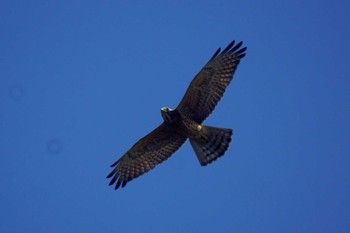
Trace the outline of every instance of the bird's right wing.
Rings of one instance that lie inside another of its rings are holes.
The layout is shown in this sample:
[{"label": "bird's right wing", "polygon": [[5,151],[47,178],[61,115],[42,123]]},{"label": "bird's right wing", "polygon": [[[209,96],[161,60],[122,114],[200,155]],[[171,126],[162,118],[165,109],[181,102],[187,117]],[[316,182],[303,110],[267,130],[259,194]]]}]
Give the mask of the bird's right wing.
[{"label": "bird's right wing", "polygon": [[123,187],[130,181],[138,177],[147,172],[170,157],[175,152],[183,145],[187,138],[180,135],[164,123],[163,123],[150,133],[141,139],[127,152],[117,161],[110,167],[115,167],[111,173],[106,177],[109,178],[113,177],[109,184],[112,185],[116,182],[115,189],[117,189],[121,186]]}]

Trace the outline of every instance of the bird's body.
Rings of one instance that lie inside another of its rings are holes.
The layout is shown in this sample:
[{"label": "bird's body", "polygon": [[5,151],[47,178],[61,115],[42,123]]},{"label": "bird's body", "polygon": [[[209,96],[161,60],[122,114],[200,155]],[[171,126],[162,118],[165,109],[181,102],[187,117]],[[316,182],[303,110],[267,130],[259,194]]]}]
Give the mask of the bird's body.
[{"label": "bird's body", "polygon": [[111,179],[110,186],[116,182],[115,189],[123,187],[131,180],[147,172],[170,157],[174,153],[189,139],[194,150],[201,165],[204,166],[214,161],[226,152],[232,139],[231,138],[233,131],[230,129],[221,128],[202,125],[202,122],[208,117],[222,97],[226,89],[233,77],[233,75],[240,61],[245,55],[246,48],[240,49],[242,42],[235,45],[233,40],[221,54],[219,48],[206,65],[196,76],[191,83],[183,98],[175,110],[167,107],[161,108],[161,114],[164,120],[162,124],[150,133],[141,139],[127,152],[117,161],[111,166],[116,168],[106,177]]},{"label": "bird's body", "polygon": [[[167,125],[177,134],[189,139],[195,151],[201,165],[206,165],[221,156],[228,149],[228,145],[231,141],[232,130],[228,129],[220,129],[220,128],[204,126],[199,124],[176,109],[171,111],[169,108],[161,108],[162,115],[166,125]],[[202,157],[203,151],[197,149],[202,149],[206,148],[206,150],[210,149],[213,157],[203,156]],[[222,154],[218,151],[221,147]]]}]

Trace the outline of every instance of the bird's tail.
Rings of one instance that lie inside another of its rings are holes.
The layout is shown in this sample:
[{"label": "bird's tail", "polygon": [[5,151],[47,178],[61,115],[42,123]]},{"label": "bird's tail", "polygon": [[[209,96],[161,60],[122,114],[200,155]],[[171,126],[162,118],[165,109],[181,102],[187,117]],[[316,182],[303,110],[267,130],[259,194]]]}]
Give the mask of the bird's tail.
[{"label": "bird's tail", "polygon": [[190,142],[198,158],[201,165],[204,166],[214,161],[218,158],[224,155],[229,146],[233,132],[231,129],[220,128],[208,126],[202,126],[202,127],[198,134],[198,137],[190,138]]}]

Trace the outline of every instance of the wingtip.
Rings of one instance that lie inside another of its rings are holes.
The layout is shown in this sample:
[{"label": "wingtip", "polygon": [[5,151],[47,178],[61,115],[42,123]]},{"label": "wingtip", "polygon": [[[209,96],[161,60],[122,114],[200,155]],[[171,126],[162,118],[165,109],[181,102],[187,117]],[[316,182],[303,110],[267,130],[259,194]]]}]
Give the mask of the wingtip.
[{"label": "wingtip", "polygon": [[245,50],[246,52],[246,47],[236,53],[237,54],[239,59],[241,59],[245,57],[246,55]]},{"label": "wingtip", "polygon": [[216,58],[220,52],[221,51],[221,47],[220,49],[219,47],[210,59],[209,62]]},{"label": "wingtip", "polygon": [[113,171],[106,176],[107,179],[112,177],[114,173],[114,171]]},{"label": "wingtip", "polygon": [[121,186],[122,182],[119,178],[116,184],[114,189],[116,190]]},{"label": "wingtip", "polygon": [[110,186],[114,184],[114,183],[113,179],[112,181],[110,181],[108,185]]},{"label": "wingtip", "polygon": [[122,157],[119,159],[111,165],[110,166],[110,167],[114,167],[115,166],[121,161]]},{"label": "wingtip", "polygon": [[214,54],[209,60],[208,63],[212,62],[215,59],[219,56],[228,53],[233,54],[231,53],[239,54],[238,57],[241,58],[242,58],[246,55],[244,54],[240,54],[246,51],[247,47],[245,47],[241,49],[238,51],[237,50],[242,46],[243,42],[244,41],[241,41],[235,45],[236,40],[233,40],[220,54],[221,48],[217,49],[217,50]]},{"label": "wingtip", "polygon": [[235,41],[234,39],[222,52],[222,54],[224,54],[228,52],[228,50],[229,52],[232,47],[233,45],[234,47]]},{"label": "wingtip", "polygon": [[243,43],[243,41],[240,41],[239,43],[235,45],[232,49],[234,51],[241,47]]}]

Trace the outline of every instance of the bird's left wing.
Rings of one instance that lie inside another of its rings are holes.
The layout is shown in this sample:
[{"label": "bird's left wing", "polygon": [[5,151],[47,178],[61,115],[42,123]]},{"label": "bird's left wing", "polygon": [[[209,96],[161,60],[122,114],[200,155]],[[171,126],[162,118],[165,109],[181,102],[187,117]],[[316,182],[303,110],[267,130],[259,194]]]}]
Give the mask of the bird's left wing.
[{"label": "bird's left wing", "polygon": [[110,185],[116,184],[114,189],[118,189],[120,186],[124,187],[127,183],[152,169],[157,165],[161,163],[167,159],[183,145],[187,138],[180,135],[164,123],[163,123],[150,133],[141,139],[127,152],[117,161],[110,167],[115,167],[111,173],[106,177],[109,178],[113,177],[109,184]]},{"label": "bird's left wing", "polygon": [[209,116],[222,97],[227,87],[230,83],[240,61],[245,55],[246,47],[241,48],[242,42],[235,45],[235,41],[232,41],[221,53],[219,48],[212,57],[192,81],[180,103],[177,108],[181,113],[186,115],[200,124]]}]

